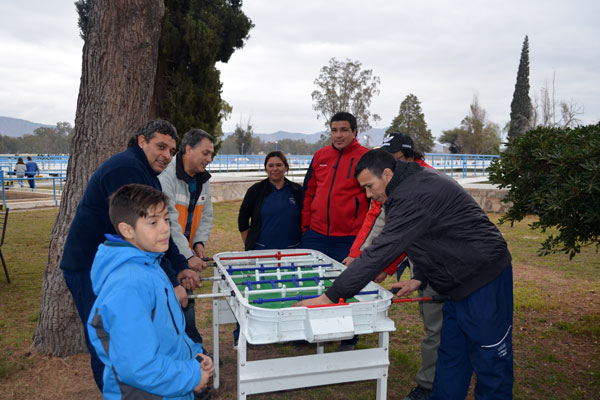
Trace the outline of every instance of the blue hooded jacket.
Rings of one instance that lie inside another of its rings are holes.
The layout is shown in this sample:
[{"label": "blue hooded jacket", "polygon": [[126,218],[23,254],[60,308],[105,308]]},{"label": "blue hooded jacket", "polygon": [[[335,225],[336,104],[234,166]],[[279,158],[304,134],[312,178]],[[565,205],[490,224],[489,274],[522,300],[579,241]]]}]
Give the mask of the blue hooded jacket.
[{"label": "blue hooded jacket", "polygon": [[92,288],[97,296],[88,321],[87,328],[91,342],[105,366],[103,375],[104,385],[103,391],[104,399],[121,399],[133,395],[137,399],[194,399],[193,390],[201,380],[200,364],[193,356],[204,352],[201,345],[193,342],[185,333],[185,318],[171,284],[165,273],[160,266],[161,253],[144,252],[114,235],[106,235],[108,240],[99,246],[91,271]]}]

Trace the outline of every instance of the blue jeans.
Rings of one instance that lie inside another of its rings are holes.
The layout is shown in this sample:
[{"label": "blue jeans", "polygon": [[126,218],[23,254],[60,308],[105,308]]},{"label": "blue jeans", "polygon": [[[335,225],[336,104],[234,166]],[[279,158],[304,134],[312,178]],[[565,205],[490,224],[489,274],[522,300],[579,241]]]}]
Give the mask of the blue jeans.
[{"label": "blue jeans", "polygon": [[348,256],[351,247],[356,237],[357,236],[327,236],[319,233],[309,228],[302,236],[302,248],[315,250],[320,252],[339,262]]},{"label": "blue jeans", "polygon": [[89,270],[79,271],[63,270],[63,274],[66,284],[70,291],[84,327],[85,338],[87,347],[91,357],[90,363],[94,379],[101,392],[103,388],[103,379],[104,365],[97,354],[89,339],[87,327],[87,321],[91,312],[94,303],[96,299],[92,286]]},{"label": "blue jeans", "polygon": [[513,308],[513,291],[512,266],[509,266],[499,277],[460,301],[446,301],[443,308],[443,324],[433,389],[429,400],[444,400],[465,399],[474,370],[477,377],[475,395],[478,400],[503,399],[512,399],[513,373],[512,332]]},{"label": "blue jeans", "polygon": [[27,174],[27,177],[28,183],[31,189],[34,189],[35,187],[35,174]]}]

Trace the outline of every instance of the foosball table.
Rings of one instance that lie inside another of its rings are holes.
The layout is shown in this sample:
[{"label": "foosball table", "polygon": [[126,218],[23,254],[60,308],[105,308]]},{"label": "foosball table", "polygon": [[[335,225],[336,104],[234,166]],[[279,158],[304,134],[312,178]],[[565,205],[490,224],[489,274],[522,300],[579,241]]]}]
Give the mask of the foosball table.
[{"label": "foosball table", "polygon": [[[377,399],[385,400],[387,389],[389,332],[395,330],[394,322],[388,317],[388,310],[392,302],[393,294],[371,281],[356,297],[339,303],[325,306],[292,307],[297,301],[321,295],[347,267],[317,251],[301,249],[218,253],[213,256],[215,271],[213,288],[214,376],[214,387],[219,388],[219,325],[238,322],[240,326],[240,334],[237,348],[237,399],[244,400],[249,395],[298,388],[372,379],[377,379]],[[316,344],[316,354],[251,361],[247,359],[247,343],[255,345],[286,342],[305,341]],[[378,346],[373,348],[331,353],[324,353],[324,342],[349,339],[358,334],[375,333],[379,334]]]}]

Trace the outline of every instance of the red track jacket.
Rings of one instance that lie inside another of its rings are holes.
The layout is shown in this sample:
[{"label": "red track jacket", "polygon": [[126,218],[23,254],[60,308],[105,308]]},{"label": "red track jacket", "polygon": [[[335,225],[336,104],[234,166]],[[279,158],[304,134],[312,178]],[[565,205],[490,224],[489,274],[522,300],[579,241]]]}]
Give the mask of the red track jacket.
[{"label": "red track jacket", "polygon": [[332,145],[322,148],[315,153],[308,170],[304,182],[304,201],[302,213],[302,230],[306,231],[309,227],[318,233],[329,236],[349,236],[356,235],[360,229],[368,209],[368,200],[365,193],[354,176],[354,170],[359,158],[369,150],[360,144],[355,138],[350,145],[340,151]]}]

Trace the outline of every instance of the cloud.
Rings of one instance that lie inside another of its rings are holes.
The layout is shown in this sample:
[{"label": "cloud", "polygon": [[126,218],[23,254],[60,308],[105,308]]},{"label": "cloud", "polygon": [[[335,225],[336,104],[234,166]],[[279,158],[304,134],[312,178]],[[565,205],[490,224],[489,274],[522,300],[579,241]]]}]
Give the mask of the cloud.
[{"label": "cloud", "polygon": [[[234,53],[228,64],[219,64],[223,86],[223,98],[233,106],[233,115],[224,125],[225,130],[233,130],[236,123],[250,118],[256,132],[293,131],[311,133],[323,130],[323,123],[312,108],[311,93],[320,70],[330,58],[358,60],[381,79],[381,94],[373,100],[371,110],[383,117],[378,127],[386,127],[397,114],[400,103],[411,92],[421,101],[426,120],[435,135],[458,125],[467,112],[474,93],[478,93],[481,106],[486,109],[489,119],[503,126],[508,120],[522,43],[526,34],[530,40],[530,80],[532,97],[556,73],[556,94],[559,99],[573,99],[585,107],[584,123],[600,119],[600,43],[600,28],[596,20],[600,12],[600,1],[479,1],[445,2],[425,0],[418,2],[317,0],[293,1],[245,0],[243,10],[256,24],[245,47]],[[76,12],[72,2],[38,1],[6,2],[0,17],[0,52],[3,62],[0,66],[0,114],[53,124],[58,121],[73,121],[79,84],[82,42],[78,35]]]}]

